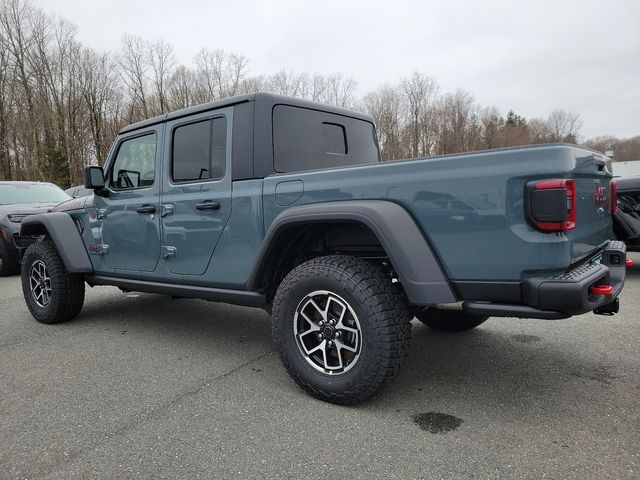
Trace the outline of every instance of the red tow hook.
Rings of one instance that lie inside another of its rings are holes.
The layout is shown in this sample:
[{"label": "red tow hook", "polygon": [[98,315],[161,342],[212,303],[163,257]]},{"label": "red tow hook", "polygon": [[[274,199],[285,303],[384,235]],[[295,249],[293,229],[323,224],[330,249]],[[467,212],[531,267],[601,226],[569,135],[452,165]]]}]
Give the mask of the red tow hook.
[{"label": "red tow hook", "polygon": [[626,259],[625,262],[626,267],[633,267],[634,263],[635,262],[631,259]]},{"label": "red tow hook", "polygon": [[589,287],[589,293],[593,295],[603,295],[607,296],[612,294],[613,290],[613,286],[609,285],[596,285],[598,286],[593,286]]}]

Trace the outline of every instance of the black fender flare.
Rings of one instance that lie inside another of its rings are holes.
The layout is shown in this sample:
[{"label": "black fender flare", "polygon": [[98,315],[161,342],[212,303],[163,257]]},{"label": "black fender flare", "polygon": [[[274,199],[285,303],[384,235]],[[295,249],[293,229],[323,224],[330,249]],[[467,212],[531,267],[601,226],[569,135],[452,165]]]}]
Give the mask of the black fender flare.
[{"label": "black fender flare", "polygon": [[383,200],[350,200],[344,201],[311,204],[288,208],[277,216],[269,227],[261,246],[248,286],[249,290],[255,290],[271,253],[284,231],[293,224],[345,221],[361,223],[370,229],[377,238],[387,254],[410,303],[416,305],[428,305],[457,302],[457,298],[428,240],[409,212],[399,204]]},{"label": "black fender flare", "polygon": [[93,268],[78,228],[71,216],[64,212],[51,212],[51,213],[31,215],[26,217],[22,220],[20,236],[25,237],[47,234],[52,239],[68,271],[72,273],[93,273]]}]

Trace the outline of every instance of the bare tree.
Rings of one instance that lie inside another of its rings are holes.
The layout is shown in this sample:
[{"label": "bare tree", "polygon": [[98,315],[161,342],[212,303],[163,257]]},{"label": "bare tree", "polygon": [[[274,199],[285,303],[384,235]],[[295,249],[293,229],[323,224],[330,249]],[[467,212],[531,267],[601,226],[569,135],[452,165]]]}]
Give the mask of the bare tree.
[{"label": "bare tree", "polygon": [[610,136],[597,137],[586,141],[585,145],[601,152],[612,151],[614,160],[619,161],[635,161],[640,160],[640,135],[631,138],[621,139]]},{"label": "bare tree", "polygon": [[7,180],[12,179],[14,170],[11,159],[9,140],[9,120],[12,97],[11,76],[9,58],[9,53],[4,35],[2,30],[0,30],[0,179]]},{"label": "bare tree", "polygon": [[553,133],[551,129],[547,120],[540,118],[530,118],[527,122],[530,143],[534,144],[549,143],[554,142],[553,138]]},{"label": "bare tree", "polygon": [[169,84],[169,93],[171,108],[176,109],[185,108],[197,103],[194,99],[194,95],[197,95],[197,92],[201,92],[203,97],[202,102],[206,101],[207,95],[206,91],[202,90],[198,84],[195,72],[187,67],[180,65],[174,71]]},{"label": "bare tree", "polygon": [[209,101],[219,99],[240,93],[243,81],[247,75],[248,61],[245,56],[234,54],[228,54],[222,49],[209,50],[203,47],[196,56],[195,60],[197,67],[199,76],[205,86]]},{"label": "bare tree", "polygon": [[34,97],[32,73],[30,69],[28,56],[32,49],[34,43],[33,22],[36,11],[29,3],[25,3],[19,0],[8,0],[0,4],[0,25],[3,47],[8,53],[8,64],[14,75],[14,80],[21,85],[21,103],[23,102],[28,118],[27,128],[30,136],[22,140],[16,131],[12,137],[14,158],[19,165],[24,160],[21,170],[25,169],[23,173],[32,178],[44,178],[39,166],[42,150],[39,138],[38,124]]},{"label": "bare tree", "polygon": [[174,49],[172,45],[162,40],[148,43],[148,62],[153,73],[153,87],[157,105],[154,114],[166,113],[169,109],[169,104],[167,94],[167,84],[171,75],[175,62]]},{"label": "bare tree", "polygon": [[121,76],[127,89],[127,93],[130,99],[129,114],[129,121],[136,121],[150,116],[147,100],[148,79],[147,75],[149,68],[146,42],[140,37],[124,34],[122,41],[122,51],[119,60],[119,64],[121,72]]},{"label": "bare tree", "polygon": [[473,95],[459,88],[456,92],[447,94],[440,100],[440,104],[437,113],[440,118],[440,125],[441,129],[440,142],[438,146],[438,153],[442,154],[468,151],[476,140],[477,131],[475,129],[471,132],[470,128],[475,106]]},{"label": "bare tree", "polygon": [[93,157],[88,162],[102,165],[105,159],[111,139],[107,134],[108,124],[117,122],[117,117],[110,108],[118,101],[117,97],[118,79],[115,73],[115,66],[108,54],[99,53],[87,48],[83,53],[80,69],[80,79],[82,87],[82,95],[86,105],[88,119],[93,141],[94,152]]},{"label": "bare tree", "polygon": [[576,143],[583,122],[578,114],[560,109],[556,109],[551,112],[547,120],[548,125],[551,131],[553,142],[561,142]]},{"label": "bare tree", "polygon": [[386,86],[366,95],[363,100],[363,104],[364,110],[372,116],[376,121],[377,131],[381,147],[382,156],[384,160],[388,160],[402,158],[404,153],[403,144],[401,136],[401,132],[404,125],[403,104],[403,99],[400,93],[393,87]]},{"label": "bare tree", "polygon": [[241,55],[231,54],[227,60],[227,72],[226,83],[224,92],[224,96],[233,96],[241,93],[241,85],[247,73],[248,63],[249,63],[247,58]]},{"label": "bare tree", "polygon": [[431,143],[430,138],[431,129],[428,123],[428,116],[432,109],[435,98],[439,88],[437,82],[433,78],[415,71],[412,77],[402,79],[400,83],[401,90],[407,101],[409,120],[409,143],[411,148],[410,155],[415,156],[428,155],[430,152],[430,147]]},{"label": "bare tree", "polygon": [[326,95],[323,97],[325,102],[339,107],[346,108],[352,104],[353,99],[353,95],[357,87],[357,82],[350,78],[345,77],[342,73],[336,73],[326,77]]}]

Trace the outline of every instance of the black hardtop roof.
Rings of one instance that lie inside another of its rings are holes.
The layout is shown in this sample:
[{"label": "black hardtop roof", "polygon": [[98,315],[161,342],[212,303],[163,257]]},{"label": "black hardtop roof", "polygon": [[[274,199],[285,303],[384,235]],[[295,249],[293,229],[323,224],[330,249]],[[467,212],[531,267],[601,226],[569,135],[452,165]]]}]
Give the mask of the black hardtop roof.
[{"label": "black hardtop roof", "polygon": [[273,106],[283,104],[313,109],[350,117],[367,121],[373,123],[373,118],[368,115],[351,110],[317,102],[310,101],[292,97],[261,92],[224,98],[220,100],[206,103],[171,112],[145,120],[131,124],[122,128],[119,133],[125,133],[167,121],[200,113],[241,103],[253,101]]}]

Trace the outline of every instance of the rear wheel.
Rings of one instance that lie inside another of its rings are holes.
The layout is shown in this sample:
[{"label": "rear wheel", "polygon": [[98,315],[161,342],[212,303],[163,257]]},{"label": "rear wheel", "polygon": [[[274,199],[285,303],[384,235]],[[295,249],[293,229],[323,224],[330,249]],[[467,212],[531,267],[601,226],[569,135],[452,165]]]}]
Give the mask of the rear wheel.
[{"label": "rear wheel", "polygon": [[49,324],[59,323],[74,318],[81,310],[83,305],[85,292],[85,285],[83,276],[74,274],[68,272],[55,246],[51,240],[43,240],[31,244],[24,253],[21,278],[22,282],[23,296],[32,315],[38,322]]},{"label": "rear wheel", "polygon": [[317,258],[302,264],[289,273],[279,286],[273,303],[273,338],[285,367],[294,380],[307,392],[319,399],[338,404],[354,404],[365,400],[391,381],[398,371],[407,354],[410,337],[410,316],[403,294],[387,274],[371,263],[352,257],[337,255]]},{"label": "rear wheel", "polygon": [[488,317],[471,314],[458,310],[446,310],[431,308],[427,308],[417,313],[416,318],[421,322],[431,328],[436,330],[450,332],[457,332],[469,330],[474,328],[486,321]]}]

